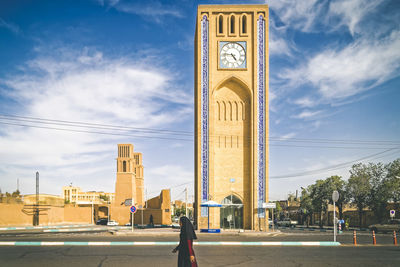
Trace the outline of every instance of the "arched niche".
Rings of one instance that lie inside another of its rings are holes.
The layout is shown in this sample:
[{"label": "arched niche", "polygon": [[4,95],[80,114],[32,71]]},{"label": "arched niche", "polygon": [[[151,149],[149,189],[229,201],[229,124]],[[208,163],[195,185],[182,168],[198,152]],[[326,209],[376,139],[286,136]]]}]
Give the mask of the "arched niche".
[{"label": "arched niche", "polygon": [[[210,194],[219,197],[234,195],[239,196],[243,196],[242,203],[250,203],[251,181],[251,118],[252,103],[251,98],[252,94],[248,86],[241,80],[234,75],[217,84],[213,89],[210,99],[209,135],[210,145],[209,162],[210,178]],[[250,212],[250,206],[243,205],[241,210],[230,211],[235,213],[239,211],[241,218]],[[231,220],[225,216],[229,213],[221,214],[221,225],[226,226],[226,219]],[[240,218],[240,222],[233,227],[242,227],[243,222]],[[234,178],[234,182],[230,183],[231,178]],[[218,102],[220,106],[218,109]]]}]

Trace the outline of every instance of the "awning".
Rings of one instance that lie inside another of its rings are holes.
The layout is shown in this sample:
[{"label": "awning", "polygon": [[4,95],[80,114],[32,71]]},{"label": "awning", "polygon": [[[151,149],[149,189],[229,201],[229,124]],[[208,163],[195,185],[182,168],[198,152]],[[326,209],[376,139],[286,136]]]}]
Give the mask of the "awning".
[{"label": "awning", "polygon": [[210,200],[210,201],[205,202],[200,205],[202,207],[222,207],[222,205],[214,201]]}]

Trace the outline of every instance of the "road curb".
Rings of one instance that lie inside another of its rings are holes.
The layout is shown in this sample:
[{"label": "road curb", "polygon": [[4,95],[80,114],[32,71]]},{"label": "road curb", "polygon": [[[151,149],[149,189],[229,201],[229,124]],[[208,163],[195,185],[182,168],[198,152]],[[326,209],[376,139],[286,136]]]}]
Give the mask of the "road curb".
[{"label": "road curb", "polygon": [[[68,241],[62,242],[52,241],[48,242],[40,241],[0,241],[0,246],[167,246],[178,245],[179,242],[139,242],[141,241],[133,242],[72,242]],[[223,241],[219,242],[194,242],[194,245],[201,246],[339,246],[342,244],[338,242],[228,242]]]}]

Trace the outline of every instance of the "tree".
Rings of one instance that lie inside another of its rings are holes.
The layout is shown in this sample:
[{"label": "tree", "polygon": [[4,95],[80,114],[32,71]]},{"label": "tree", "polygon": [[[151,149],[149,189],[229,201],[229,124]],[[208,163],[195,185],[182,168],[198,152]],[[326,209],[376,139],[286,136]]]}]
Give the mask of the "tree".
[{"label": "tree", "polygon": [[20,192],[21,191],[17,190],[15,191],[10,195],[14,198],[16,198],[20,196]]},{"label": "tree", "polygon": [[368,172],[368,167],[361,163],[353,165],[350,171],[350,177],[346,189],[352,202],[357,206],[359,217],[359,226],[362,227],[362,220],[363,210],[367,205],[369,196],[371,191],[371,187],[370,180]]},{"label": "tree", "polygon": [[396,210],[400,210],[400,158],[399,158],[390,163],[385,166],[386,172],[385,184],[387,189],[388,199],[388,200],[393,201]]},{"label": "tree", "polygon": [[109,200],[109,197],[106,195],[101,195],[98,197],[106,202],[110,201]]},{"label": "tree", "polygon": [[379,222],[382,222],[385,217],[386,213],[387,204],[389,199],[388,189],[389,189],[387,184],[385,181],[386,173],[386,169],[382,163],[373,164],[375,163],[368,163],[367,170],[369,175],[371,190],[369,195],[367,204],[377,218]]},{"label": "tree", "polygon": [[307,227],[308,227],[310,222],[310,218],[312,218],[313,210],[312,199],[310,195],[311,187],[312,186],[310,186],[306,188],[302,188],[302,191],[300,201],[300,208],[302,211],[302,213],[305,217],[307,223]]},{"label": "tree", "polygon": [[279,201],[274,202],[276,203],[275,216],[275,217],[278,221],[280,219],[280,215],[282,211],[282,208],[279,202]]},{"label": "tree", "polygon": [[336,203],[339,211],[339,218],[343,218],[343,206],[349,202],[348,195],[346,189],[346,182],[341,178],[343,177],[339,176],[335,175],[335,176],[328,177],[325,181],[328,188],[329,200],[330,203],[333,204],[332,198],[331,197],[334,191],[338,191],[339,195],[339,199]]},{"label": "tree", "polygon": [[330,189],[326,180],[318,180],[314,183],[316,184],[311,185],[310,190],[311,203],[315,212],[320,212],[320,217],[319,224],[322,229],[323,225],[323,214],[327,209],[330,197],[329,194]]},{"label": "tree", "polygon": [[178,216],[184,215],[186,214],[186,210],[184,206],[182,205],[181,207],[177,207],[175,210],[175,216],[180,217]]}]

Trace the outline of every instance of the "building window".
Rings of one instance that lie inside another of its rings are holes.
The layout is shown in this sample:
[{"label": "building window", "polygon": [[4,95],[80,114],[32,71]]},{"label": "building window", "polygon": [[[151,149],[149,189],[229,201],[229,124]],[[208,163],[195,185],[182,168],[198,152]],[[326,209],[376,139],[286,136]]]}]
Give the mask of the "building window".
[{"label": "building window", "polygon": [[247,33],[247,17],[248,16],[244,15],[242,17],[242,33],[245,34]]},{"label": "building window", "polygon": [[221,15],[219,15],[218,20],[218,32],[219,34],[223,34],[223,16]]},{"label": "building window", "polygon": [[123,172],[126,172],[126,161],[123,161]]},{"label": "building window", "polygon": [[230,19],[230,33],[233,34],[235,33],[235,18],[233,14]]}]

